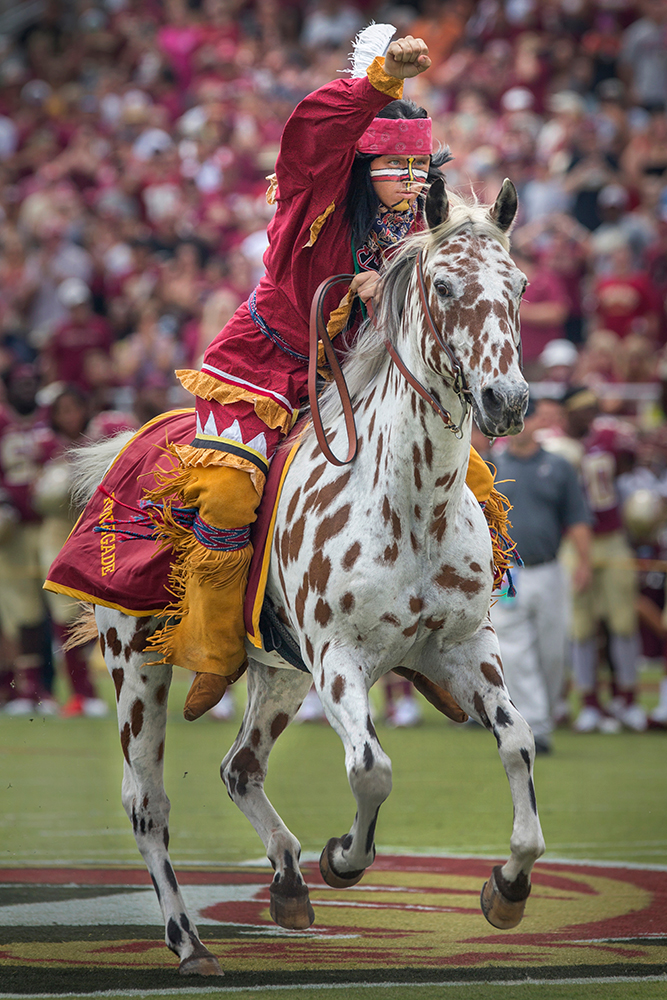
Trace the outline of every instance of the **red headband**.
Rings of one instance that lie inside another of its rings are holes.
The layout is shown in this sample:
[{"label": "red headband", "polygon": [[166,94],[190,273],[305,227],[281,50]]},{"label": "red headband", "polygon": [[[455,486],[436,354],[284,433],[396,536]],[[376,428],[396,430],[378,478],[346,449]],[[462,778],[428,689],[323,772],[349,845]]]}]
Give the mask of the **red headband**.
[{"label": "red headband", "polygon": [[432,122],[431,118],[399,119],[392,119],[376,117],[357,143],[357,151],[364,153],[373,153],[377,156],[391,154],[432,154],[432,135],[431,130]]}]

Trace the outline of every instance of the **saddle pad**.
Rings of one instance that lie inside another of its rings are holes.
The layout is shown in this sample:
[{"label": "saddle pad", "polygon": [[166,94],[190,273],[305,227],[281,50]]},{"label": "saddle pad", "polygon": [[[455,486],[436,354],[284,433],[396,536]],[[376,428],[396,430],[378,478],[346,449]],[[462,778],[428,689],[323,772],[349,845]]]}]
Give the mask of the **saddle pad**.
[{"label": "saddle pad", "polygon": [[[167,449],[169,444],[190,443],[195,433],[194,409],[167,412],[155,418],[138,431],[117,456],[72,531],[49,571],[44,588],[86,602],[107,606],[133,616],[160,615],[174,599],[167,586],[173,556],[171,546],[157,544],[150,536],[150,527],[138,524],[136,510],[140,505],[145,490],[153,488],[155,468],[172,470],[175,459]],[[278,502],[287,471],[299,444],[299,440],[293,445],[279,448],[272,460],[256,522],[250,528],[254,550],[245,605],[245,617],[249,640],[260,649],[262,645],[259,621],[267,581],[270,550]],[[102,526],[108,529],[100,532],[93,529]]]},{"label": "saddle pad", "polygon": [[[157,466],[167,471],[173,469],[176,458],[166,449],[170,443],[189,443],[195,435],[195,410],[187,409],[162,414],[143,426],[119,453],[86,507],[49,570],[44,588],[83,601],[106,606],[134,616],[158,615],[174,600],[167,583],[173,554],[170,546],[161,547],[150,536],[151,527],[137,524],[137,511],[145,490],[154,487],[154,473]],[[132,532],[146,537],[134,537],[123,532]],[[105,531],[95,531],[95,527],[106,527]]]},{"label": "saddle pad", "polygon": [[298,437],[293,444],[289,440],[277,450],[272,459],[256,521],[251,527],[251,538],[254,548],[250,569],[244,609],[245,625],[248,638],[255,647],[262,648],[262,639],[259,622],[265,594],[276,516],[283,485],[290,465],[300,445],[301,436],[297,431]]}]

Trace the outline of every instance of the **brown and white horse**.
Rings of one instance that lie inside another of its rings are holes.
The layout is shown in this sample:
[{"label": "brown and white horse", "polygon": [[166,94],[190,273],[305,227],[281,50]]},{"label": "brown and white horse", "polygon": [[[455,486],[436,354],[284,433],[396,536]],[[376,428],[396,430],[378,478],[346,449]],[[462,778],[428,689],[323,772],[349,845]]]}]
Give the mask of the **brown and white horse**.
[{"label": "brown and white horse", "polygon": [[[492,208],[446,196],[440,183],[432,186],[427,207],[428,230],[408,242],[384,274],[378,316],[362,333],[344,365],[360,438],[357,459],[343,470],[325,460],[313,433],[307,433],[285,479],[274,536],[267,595],[295,638],[309,673],[293,669],[273,654],[251,649],[247,707],[238,737],[222,763],[221,774],[229,794],[260,835],[275,872],[271,886],[271,913],[283,927],[307,928],[314,917],[299,866],[300,845],[269,802],[263,788],[270,752],[314,681],[328,720],[344,743],[347,772],[357,812],[348,833],[327,843],[320,861],[323,878],[334,887],[353,886],[372,862],[379,808],[391,790],[391,762],[380,745],[369,711],[369,688],[394,667],[416,672],[449,692],[462,711],[493,732],[509,781],[515,811],[509,861],[495,869],[482,892],[482,910],[495,927],[514,927],[521,919],[534,863],[544,849],[533,785],[534,742],[530,729],[511,702],[504,682],[498,641],[488,616],[493,582],[492,546],[485,516],[466,483],[473,412],[482,432],[496,437],[521,430],[528,390],[519,368],[519,304],[527,281],[508,255],[508,233],[517,209],[515,188],[506,180]],[[181,973],[220,974],[218,962],[203,946],[181,896],[168,851],[168,800],[163,787],[163,755],[171,666],[151,666],[145,639],[158,625],[157,619],[136,619],[98,605],[95,612],[107,664],[116,686],[120,735],[124,757],[123,802],[163,910],[167,946],[179,956]],[[322,417],[332,449],[344,446],[345,420],[337,394],[332,390],[323,400]],[[107,445],[85,457],[89,477],[98,481],[111,454]]]}]

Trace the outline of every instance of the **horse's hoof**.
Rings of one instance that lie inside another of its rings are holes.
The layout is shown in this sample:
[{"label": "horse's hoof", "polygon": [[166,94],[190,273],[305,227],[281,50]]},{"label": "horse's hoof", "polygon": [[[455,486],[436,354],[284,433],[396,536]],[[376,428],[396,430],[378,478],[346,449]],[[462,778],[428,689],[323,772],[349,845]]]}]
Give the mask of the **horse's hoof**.
[{"label": "horse's hoof", "polygon": [[270,916],[276,924],[286,929],[303,930],[308,928],[314,923],[315,915],[310,901],[307,887],[303,885],[299,887],[293,887],[293,894],[288,895],[281,883],[272,883],[270,887]]},{"label": "horse's hoof", "polygon": [[480,899],[482,912],[489,923],[496,928],[505,930],[516,927],[521,921],[523,917],[527,898],[530,893],[530,883],[522,879],[519,885],[510,885],[501,874],[501,867],[497,866],[493,870],[490,878],[483,886]]},{"label": "horse's hoof", "polygon": [[197,952],[182,961],[178,970],[180,975],[223,976],[224,974],[216,958],[202,945],[201,949],[197,949]]},{"label": "horse's hoof", "polygon": [[327,884],[333,888],[342,889],[348,888],[358,883],[364,875],[365,869],[350,872],[343,876],[339,875],[333,867],[332,858],[335,848],[341,843],[340,838],[331,838],[326,845],[321,854],[319,864],[320,870],[322,877]]}]

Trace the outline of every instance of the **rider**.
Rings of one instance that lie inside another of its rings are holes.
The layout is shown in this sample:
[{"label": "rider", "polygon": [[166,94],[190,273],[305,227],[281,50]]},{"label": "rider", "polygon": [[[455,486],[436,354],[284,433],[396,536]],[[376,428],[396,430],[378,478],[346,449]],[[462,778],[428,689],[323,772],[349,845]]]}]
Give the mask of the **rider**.
[{"label": "rider", "polygon": [[[401,238],[421,227],[420,215],[426,188],[450,157],[446,149],[432,154],[431,121],[422,108],[402,99],[403,80],[426,71],[431,63],[425,42],[409,35],[389,43],[385,56],[373,58],[363,75],[334,80],[301,101],[286,125],[268,199],[275,200],[277,211],[268,229],[270,244],[264,259],[266,271],[256,289],[207,348],[201,370],[177,372],[182,384],[196,396],[196,438],[188,445],[171,445],[179,461],[173,477],[150,494],[155,500],[173,498],[199,510],[192,534],[174,529],[175,560],[171,583],[179,601],[170,609],[174,622],[155,639],[162,658],[197,672],[184,707],[185,718],[195,720],[220,700],[227,686],[243,673],[246,663],[243,605],[250,559],[249,525],[255,520],[270,460],[279,442],[294,424],[300,400],[306,397],[310,301],[321,281],[333,274],[356,272],[347,297],[332,314],[329,333],[353,329],[359,320],[358,300],[366,305],[374,295],[383,258]],[[479,501],[486,501],[494,483],[487,467],[473,450],[468,480]]]}]

